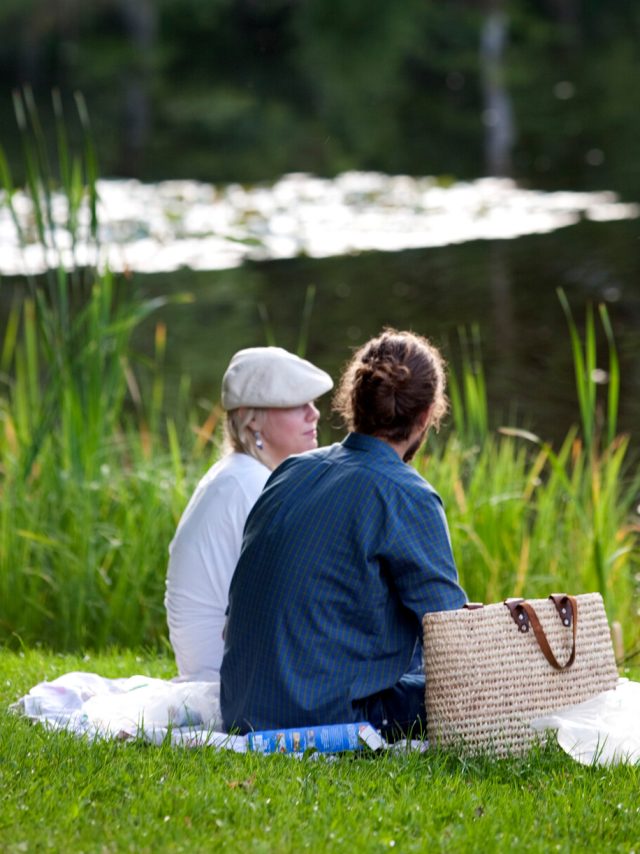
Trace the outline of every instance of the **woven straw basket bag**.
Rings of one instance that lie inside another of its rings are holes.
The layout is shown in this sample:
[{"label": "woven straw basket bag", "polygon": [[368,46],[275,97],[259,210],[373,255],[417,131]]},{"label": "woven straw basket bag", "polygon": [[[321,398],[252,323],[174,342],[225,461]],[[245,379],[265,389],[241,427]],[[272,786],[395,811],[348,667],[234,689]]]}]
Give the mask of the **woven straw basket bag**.
[{"label": "woven straw basket bag", "polygon": [[602,598],[598,593],[573,596],[554,594],[548,599],[530,600],[512,599],[499,604],[466,606],[459,610],[426,614],[423,621],[426,689],[427,731],[431,745],[454,746],[471,753],[487,751],[499,755],[524,753],[538,736],[530,725],[531,720],[550,711],[582,702],[598,693],[616,687],[618,676],[609,628]]}]

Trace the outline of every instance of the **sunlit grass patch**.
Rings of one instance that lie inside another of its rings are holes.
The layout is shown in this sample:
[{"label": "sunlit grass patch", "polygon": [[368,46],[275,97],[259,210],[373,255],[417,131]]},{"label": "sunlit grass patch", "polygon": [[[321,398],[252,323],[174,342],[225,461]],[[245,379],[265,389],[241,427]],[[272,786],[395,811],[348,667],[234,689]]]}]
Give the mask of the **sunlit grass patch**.
[{"label": "sunlit grass patch", "polygon": [[31,650],[19,654],[0,652],[0,789],[3,809],[0,819],[0,846],[5,851],[58,850],[96,851],[298,851],[302,850],[361,851],[493,851],[525,846],[530,851],[631,850],[640,836],[640,813],[637,800],[640,769],[632,767],[581,767],[553,745],[520,758],[492,761],[487,758],[466,759],[453,752],[402,753],[299,760],[281,756],[239,755],[207,748],[191,750],[112,742],[91,743],[64,733],[52,733],[7,713],[6,706],[39,680],[77,669],[92,670],[106,676],[121,676],[139,672],[166,678],[175,671],[169,657],[130,652],[70,656]]}]

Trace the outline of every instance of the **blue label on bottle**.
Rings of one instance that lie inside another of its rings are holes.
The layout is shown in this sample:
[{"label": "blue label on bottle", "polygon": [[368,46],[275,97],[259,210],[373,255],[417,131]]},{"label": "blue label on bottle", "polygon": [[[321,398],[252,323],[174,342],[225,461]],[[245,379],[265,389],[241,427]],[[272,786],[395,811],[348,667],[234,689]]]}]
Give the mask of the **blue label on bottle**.
[{"label": "blue label on bottle", "polygon": [[249,750],[265,754],[278,753],[302,753],[306,750],[312,749],[317,751],[330,753],[351,750],[362,750],[363,744],[359,737],[359,733],[370,726],[366,721],[357,723],[326,725],[249,732],[247,736]]}]

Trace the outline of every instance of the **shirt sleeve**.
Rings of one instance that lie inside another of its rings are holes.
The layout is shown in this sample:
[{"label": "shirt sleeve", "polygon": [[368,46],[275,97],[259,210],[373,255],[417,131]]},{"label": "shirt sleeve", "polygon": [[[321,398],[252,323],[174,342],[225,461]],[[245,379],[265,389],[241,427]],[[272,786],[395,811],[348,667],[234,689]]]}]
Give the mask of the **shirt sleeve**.
[{"label": "shirt sleeve", "polygon": [[397,496],[393,506],[388,549],[385,556],[393,582],[404,605],[415,614],[420,622],[426,612],[461,608],[467,600],[466,594],[460,586],[445,513],[440,497],[424,482]]}]

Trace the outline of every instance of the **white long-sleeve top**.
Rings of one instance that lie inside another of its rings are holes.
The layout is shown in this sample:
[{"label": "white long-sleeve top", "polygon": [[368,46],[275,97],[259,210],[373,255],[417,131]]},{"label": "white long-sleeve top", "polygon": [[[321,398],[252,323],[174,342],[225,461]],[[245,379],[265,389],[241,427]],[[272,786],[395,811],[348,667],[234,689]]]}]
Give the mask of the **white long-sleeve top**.
[{"label": "white long-sleeve top", "polygon": [[181,518],[175,535],[170,545],[165,600],[170,641],[174,650],[180,678],[202,681],[218,681],[224,645],[222,638],[230,581],[240,554],[244,524],[270,474],[269,469],[249,455],[234,452],[227,455],[212,466],[199,483]]}]

